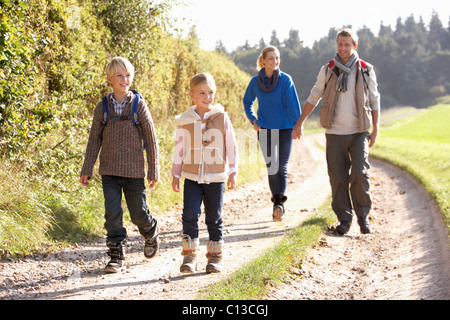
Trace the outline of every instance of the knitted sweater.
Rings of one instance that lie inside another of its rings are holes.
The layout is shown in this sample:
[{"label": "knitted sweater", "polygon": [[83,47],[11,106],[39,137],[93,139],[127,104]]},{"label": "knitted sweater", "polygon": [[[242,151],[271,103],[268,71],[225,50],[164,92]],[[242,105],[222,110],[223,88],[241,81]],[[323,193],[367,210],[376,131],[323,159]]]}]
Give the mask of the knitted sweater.
[{"label": "knitted sweater", "polygon": [[[86,151],[84,163],[80,174],[92,177],[94,167],[100,151],[100,156],[99,175],[110,175],[131,178],[145,178],[146,174],[145,169],[145,158],[142,149],[142,140],[138,129],[131,120],[118,121],[114,122],[109,120],[102,133],[102,142],[99,139],[101,128],[101,123],[103,119],[103,108],[101,100],[95,108],[92,125]],[[146,144],[146,150],[148,170],[147,179],[159,180],[159,167],[158,146],[151,114],[144,99],[140,99],[138,109],[138,117],[142,130],[144,140]],[[122,116],[126,116],[131,114],[132,98],[123,111]],[[111,115],[116,115],[111,101],[109,99],[109,111]]]}]

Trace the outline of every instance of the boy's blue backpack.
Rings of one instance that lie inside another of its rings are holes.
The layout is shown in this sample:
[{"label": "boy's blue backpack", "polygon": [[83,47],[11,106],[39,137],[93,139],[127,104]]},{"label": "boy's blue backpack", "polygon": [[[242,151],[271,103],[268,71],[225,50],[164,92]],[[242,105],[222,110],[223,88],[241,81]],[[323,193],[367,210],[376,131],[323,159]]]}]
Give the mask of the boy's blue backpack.
[{"label": "boy's blue backpack", "polygon": [[136,126],[140,133],[143,144],[142,151],[145,151],[146,147],[145,140],[144,142],[142,130],[140,124],[138,120],[138,108],[139,100],[143,98],[138,91],[134,90],[130,90],[134,95],[132,105],[131,115],[125,116],[111,116],[109,113],[109,109],[107,96],[104,96],[102,100],[103,108],[103,120],[101,126],[99,137],[100,143],[102,140],[102,134],[105,126],[107,125],[108,121],[117,121],[132,120],[134,125]]}]

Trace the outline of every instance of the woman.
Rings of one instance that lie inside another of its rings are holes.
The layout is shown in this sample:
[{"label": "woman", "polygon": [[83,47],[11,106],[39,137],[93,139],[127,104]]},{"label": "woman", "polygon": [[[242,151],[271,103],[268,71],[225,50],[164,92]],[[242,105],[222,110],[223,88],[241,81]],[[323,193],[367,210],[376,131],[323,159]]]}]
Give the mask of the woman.
[{"label": "woman", "polygon": [[[301,110],[295,86],[290,76],[279,69],[280,61],[280,53],[276,47],[269,46],[262,50],[257,62],[258,75],[252,78],[245,93],[243,101],[246,115],[258,133],[258,140],[265,159],[268,170],[268,178],[272,196],[271,200],[274,204],[273,213],[273,221],[281,221],[285,213],[284,204],[287,199],[286,195],[287,183],[287,169],[292,147],[292,131],[301,114]],[[258,111],[255,115],[254,104],[258,99]]]}]

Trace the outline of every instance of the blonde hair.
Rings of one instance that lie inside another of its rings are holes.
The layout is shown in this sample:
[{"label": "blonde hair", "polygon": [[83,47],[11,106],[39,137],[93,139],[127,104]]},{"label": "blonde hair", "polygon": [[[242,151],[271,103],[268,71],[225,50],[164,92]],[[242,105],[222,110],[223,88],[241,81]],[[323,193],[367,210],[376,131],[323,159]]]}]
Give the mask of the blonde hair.
[{"label": "blonde hair", "polygon": [[349,36],[352,38],[353,42],[353,43],[356,47],[358,44],[359,39],[358,35],[351,29],[349,28],[345,28],[341,30],[340,30],[337,35],[336,39],[336,43],[337,42],[340,36],[346,37]]},{"label": "blonde hair", "polygon": [[111,59],[111,60],[106,66],[106,73],[108,76],[112,76],[117,72],[117,68],[119,67],[123,67],[126,71],[130,72],[131,76],[134,76],[134,67],[130,62],[130,61],[125,58],[121,57],[115,57]]},{"label": "blonde hair", "polygon": [[271,52],[275,52],[279,55],[280,55],[279,50],[274,46],[268,46],[262,50],[260,55],[257,60],[257,70],[259,71],[264,68],[263,59],[265,59],[268,53]]},{"label": "blonde hair", "polygon": [[190,91],[194,91],[193,90],[197,85],[201,84],[206,83],[210,86],[215,90],[216,88],[215,80],[214,80],[213,76],[208,73],[201,73],[192,77],[190,81]]}]

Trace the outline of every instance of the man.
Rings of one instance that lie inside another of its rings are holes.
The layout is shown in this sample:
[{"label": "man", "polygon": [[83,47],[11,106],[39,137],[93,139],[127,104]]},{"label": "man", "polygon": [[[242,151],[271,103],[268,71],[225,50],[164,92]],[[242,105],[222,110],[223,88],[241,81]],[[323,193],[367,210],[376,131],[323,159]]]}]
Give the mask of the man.
[{"label": "man", "polygon": [[[379,129],[380,95],[377,88],[377,81],[373,66],[360,59],[356,50],[358,45],[358,37],[351,29],[344,29],[337,34],[337,54],[333,60],[321,68],[316,82],[304,107],[300,118],[293,131],[293,139],[300,139],[302,134],[302,127],[304,122],[314,109],[321,98],[323,98],[320,115],[321,125],[326,128],[326,155],[332,195],[332,207],[339,221],[336,232],[342,236],[350,230],[354,210],[362,234],[370,233],[370,229],[368,217],[371,207],[371,198],[369,192],[369,177],[368,173],[370,166],[368,161],[369,149],[375,144]],[[368,131],[372,125],[372,133]]]}]

